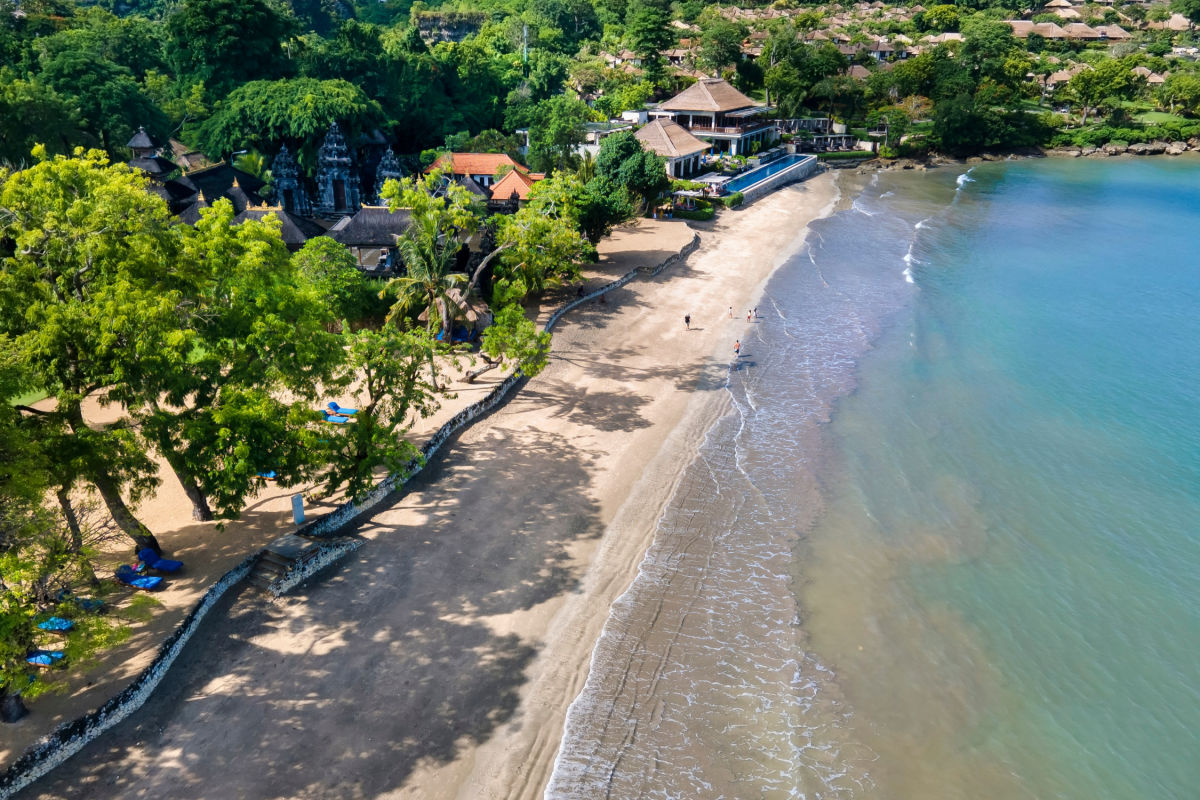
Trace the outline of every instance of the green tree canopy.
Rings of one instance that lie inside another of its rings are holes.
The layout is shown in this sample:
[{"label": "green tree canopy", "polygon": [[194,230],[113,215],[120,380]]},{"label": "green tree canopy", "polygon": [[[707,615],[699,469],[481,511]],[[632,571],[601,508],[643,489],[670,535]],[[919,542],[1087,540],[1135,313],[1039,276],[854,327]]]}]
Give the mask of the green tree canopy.
[{"label": "green tree canopy", "polygon": [[293,21],[262,0],[185,0],[166,20],[166,52],[177,77],[186,82],[200,82],[219,95],[229,92],[239,83],[253,80],[278,78],[287,75],[291,69],[282,43],[296,30]]},{"label": "green tree canopy", "polygon": [[8,70],[0,70],[0,164],[21,165],[28,161],[35,144],[44,144],[49,153],[62,154],[71,152],[75,146],[95,142],[87,132],[76,106],[59,95],[50,87],[17,78]]},{"label": "green tree canopy", "polygon": [[380,107],[353,84],[340,79],[319,81],[310,77],[277,81],[254,81],[241,86],[219,103],[214,113],[198,127],[197,138],[202,149],[211,156],[215,157],[250,148],[274,153],[282,142],[299,151],[302,163],[311,163],[316,150],[332,122],[336,121],[349,139],[381,122],[383,117]]},{"label": "green tree canopy", "polygon": [[135,500],[156,484],[155,469],[138,442],[136,431],[121,423],[95,429],[85,423],[82,412],[83,399],[93,395],[108,400],[111,390],[142,370],[161,368],[163,363],[179,357],[177,307],[183,296],[183,284],[171,268],[179,248],[163,201],[145,190],[145,179],[121,165],[109,165],[103,152],[91,151],[73,158],[58,156],[6,177],[0,187],[0,240],[12,243],[0,262],[0,333],[10,337],[14,358],[28,381],[58,399],[54,412],[42,413],[69,435],[70,467],[61,467],[56,479],[69,489],[77,477],[95,485],[118,526],[139,545],[159,548],[149,531],[134,516],[123,498],[123,491]]},{"label": "green tree canopy", "polygon": [[317,436],[308,429],[319,386],[331,378],[342,356],[336,337],[326,331],[333,317],[315,287],[302,280],[279,235],[279,222],[272,217],[233,224],[233,206],[223,198],[204,211],[195,228],[184,228],[176,269],[187,282],[176,340],[181,354],[114,387],[111,394],[132,410],[146,438],[165,457],[192,502],[195,519],[237,518],[248,496],[263,484],[258,475],[274,471],[280,485],[294,485],[311,478],[325,464],[317,457]]},{"label": "green tree canopy", "polygon": [[666,172],[664,159],[645,149],[631,131],[622,131],[607,137],[603,140],[596,161],[596,174],[616,185],[622,186],[648,206],[670,185]]},{"label": "green tree canopy", "polygon": [[664,62],[661,52],[670,47],[674,40],[669,24],[671,17],[668,3],[664,0],[630,0],[626,14],[626,34],[630,47],[639,57],[649,79],[653,82],[660,81],[664,74]]},{"label": "green tree canopy", "polygon": [[701,35],[697,63],[702,68],[713,73],[739,63],[742,59],[741,44],[749,32],[745,25],[719,18],[705,27]]},{"label": "green tree canopy", "polygon": [[108,150],[123,146],[141,124],[156,132],[166,131],[165,116],[145,96],[130,70],[112,62],[101,53],[86,49],[62,49],[55,52],[44,53],[41,59],[40,79],[60,97],[68,99]]},{"label": "green tree canopy", "polygon": [[575,148],[585,140],[585,123],[590,120],[591,112],[587,105],[580,101],[564,95],[558,95],[538,104],[529,132],[529,163],[533,169],[545,172],[573,167],[577,160]]},{"label": "green tree canopy", "polygon": [[1111,59],[1100,62],[1094,68],[1081,71],[1071,78],[1067,85],[1068,91],[1076,100],[1082,111],[1082,124],[1086,124],[1089,109],[1097,106],[1107,98],[1128,99],[1144,85],[1144,79],[1132,72],[1133,61],[1128,59]]}]

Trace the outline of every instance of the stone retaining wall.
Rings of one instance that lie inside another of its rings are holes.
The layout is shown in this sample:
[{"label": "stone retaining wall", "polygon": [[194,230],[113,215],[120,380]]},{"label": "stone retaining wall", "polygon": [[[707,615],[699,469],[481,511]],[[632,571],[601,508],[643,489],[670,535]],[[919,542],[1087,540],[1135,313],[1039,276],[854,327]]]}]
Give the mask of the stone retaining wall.
[{"label": "stone retaining wall", "polygon": [[[232,588],[248,576],[261,554],[261,550],[248,557],[209,588],[177,628],[160,647],[155,659],[126,688],[95,711],[60,726],[27,751],[0,775],[0,800],[6,800],[68,759],[89,743],[139,709],[158,685],[211,608]],[[464,409],[443,425],[421,449],[421,455],[400,472],[387,476],[359,503],[348,502],[334,511],[298,529],[295,533],[312,537],[331,537],[356,518],[370,511],[390,494],[413,477],[449,438],[475,419],[496,407],[524,377],[518,370],[496,386],[481,400]],[[655,276],[668,267],[685,259],[700,246],[700,236],[696,233],[689,244],[656,266],[635,268],[620,278],[562,306],[550,316],[543,329],[549,333],[567,311],[625,285],[638,276]],[[276,597],[289,590],[358,546],[361,542],[343,542],[319,549],[316,556],[268,587]]]}]

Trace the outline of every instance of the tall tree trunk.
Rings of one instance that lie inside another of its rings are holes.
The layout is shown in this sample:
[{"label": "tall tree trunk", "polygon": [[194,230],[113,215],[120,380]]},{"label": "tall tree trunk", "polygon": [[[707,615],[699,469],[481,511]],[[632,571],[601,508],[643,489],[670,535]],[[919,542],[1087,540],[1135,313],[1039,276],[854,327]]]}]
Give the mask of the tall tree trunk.
[{"label": "tall tree trunk", "polygon": [[56,495],[69,531],[71,536],[72,551],[76,553],[82,551],[83,545],[82,531],[76,514],[69,498],[68,487],[60,486],[56,491]]},{"label": "tall tree trunk", "polygon": [[[149,546],[157,554],[162,555],[161,547],[151,532],[135,517],[122,498],[118,484],[106,471],[100,469],[88,476],[100,494],[105,505],[117,526],[132,539],[139,550]],[[81,408],[77,406],[66,410],[66,416],[73,433],[77,435],[86,428]]]},{"label": "tall tree trunk", "polygon": [[[82,531],[77,514],[74,509],[69,496],[69,486],[59,486],[56,491],[56,495],[71,537],[72,552],[78,555],[82,552],[84,544]],[[85,575],[87,582],[94,586],[98,583],[90,562],[87,558],[81,558],[78,563]]]},{"label": "tall tree trunk", "polygon": [[11,692],[6,688],[0,688],[0,722],[7,723],[15,723],[30,713],[19,694]]},{"label": "tall tree trunk", "polygon": [[138,549],[151,548],[157,554],[162,555],[162,549],[154,536],[134,515],[122,498],[118,486],[108,474],[96,474],[92,479],[114,521],[121,530],[132,539]]},{"label": "tall tree trunk", "polygon": [[151,402],[154,414],[145,426],[145,430],[174,473],[192,504],[192,518],[196,521],[212,521],[213,513],[207,499],[194,474],[188,467],[176,450],[169,431],[169,426],[166,422],[167,415],[161,410],[156,401]]},{"label": "tall tree trunk", "polygon": [[480,354],[485,363],[485,366],[467,373],[465,380],[466,383],[471,384],[479,377],[487,372],[499,367],[503,363],[502,359],[492,360],[485,355]]},{"label": "tall tree trunk", "polygon": [[192,518],[196,521],[211,521],[214,517],[206,496],[192,472],[187,467],[173,449],[161,443],[159,448],[168,464],[184,489],[186,495],[192,504]]}]

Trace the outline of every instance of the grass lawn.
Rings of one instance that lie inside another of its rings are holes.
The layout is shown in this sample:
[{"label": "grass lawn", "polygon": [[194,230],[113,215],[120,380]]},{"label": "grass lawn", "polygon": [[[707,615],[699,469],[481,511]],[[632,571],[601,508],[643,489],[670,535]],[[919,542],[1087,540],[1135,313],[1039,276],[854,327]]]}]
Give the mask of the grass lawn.
[{"label": "grass lawn", "polygon": [[1135,115],[1135,120],[1139,122],[1154,124],[1168,122],[1186,122],[1183,117],[1165,112],[1155,111],[1148,111]]},{"label": "grass lawn", "polygon": [[46,398],[49,394],[44,390],[35,390],[16,397],[10,400],[10,405],[30,405],[38,401]]}]

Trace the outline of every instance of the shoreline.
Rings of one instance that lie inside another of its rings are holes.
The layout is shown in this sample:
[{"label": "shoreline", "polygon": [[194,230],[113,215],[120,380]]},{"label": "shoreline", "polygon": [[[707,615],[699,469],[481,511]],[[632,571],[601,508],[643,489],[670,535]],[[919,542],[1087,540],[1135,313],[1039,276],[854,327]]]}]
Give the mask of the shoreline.
[{"label": "shoreline", "polygon": [[[290,598],[271,604],[242,602],[196,637],[207,658],[177,666],[157,702],[72,760],[23,796],[86,796],[88,788],[126,786],[226,785],[250,796],[335,796],[354,782],[368,794],[402,797],[540,797],[557,753],[567,707],[586,680],[592,651],[612,601],[631,583],[682,469],[693,459],[701,439],[728,403],[717,389],[729,365],[730,339],[745,335],[739,308],[757,303],[771,274],[803,245],[808,223],[831,212],[838,198],[835,177],[827,172],[701,227],[703,248],[659,277],[637,281],[613,292],[607,307],[591,303],[568,316],[556,335],[551,367],[500,409],[461,435],[441,462],[390,507],[362,523],[366,546]],[[354,716],[345,718],[345,685],[386,696],[414,683],[417,687],[381,703],[354,703]],[[382,742],[406,753],[374,768],[364,763]],[[382,640],[356,628],[369,607],[372,626],[388,635]],[[305,774],[278,772],[292,762],[310,765]],[[225,753],[254,753],[243,764],[230,764]],[[684,332],[682,314],[691,313],[699,331]],[[311,696],[322,710],[295,715]],[[255,731],[228,722],[256,718]],[[372,684],[382,671],[392,678],[382,686]],[[187,740],[187,759],[174,743]],[[331,746],[312,750],[314,738]],[[727,319],[731,303],[740,316]]]}]

